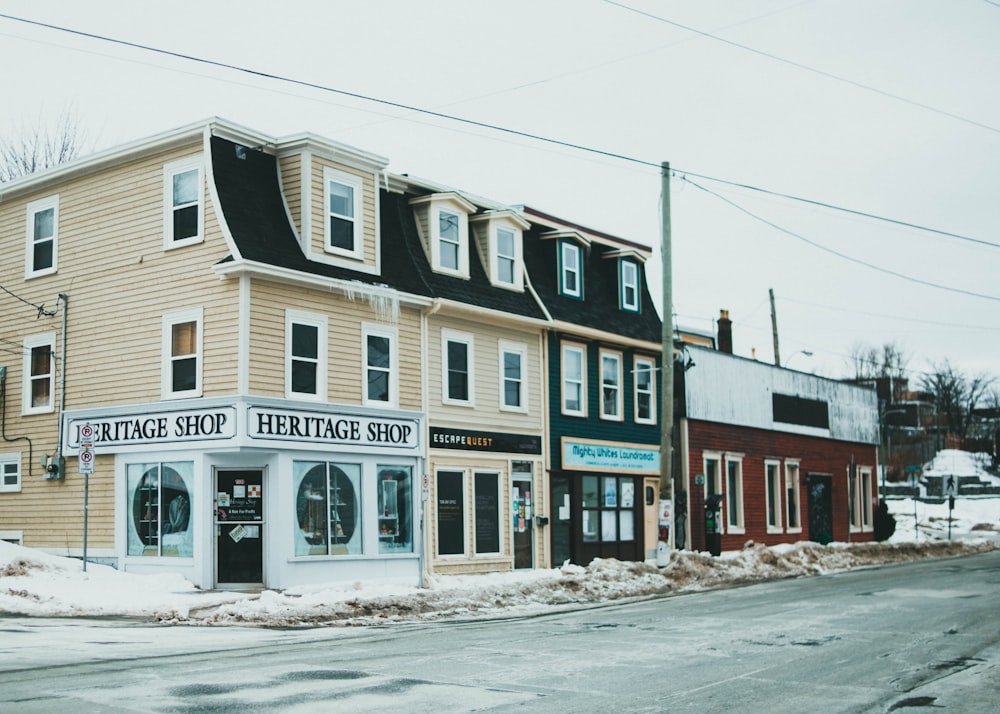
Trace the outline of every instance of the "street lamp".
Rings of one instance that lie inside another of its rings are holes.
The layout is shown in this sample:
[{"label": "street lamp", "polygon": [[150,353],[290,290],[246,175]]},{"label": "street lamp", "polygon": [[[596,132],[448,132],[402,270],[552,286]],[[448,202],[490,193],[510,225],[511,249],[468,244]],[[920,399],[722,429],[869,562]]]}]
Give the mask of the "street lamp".
[{"label": "street lamp", "polygon": [[793,358],[800,354],[804,355],[807,357],[812,357],[814,353],[808,350],[799,350],[799,351],[791,355],[785,363],[785,366],[787,369]]}]

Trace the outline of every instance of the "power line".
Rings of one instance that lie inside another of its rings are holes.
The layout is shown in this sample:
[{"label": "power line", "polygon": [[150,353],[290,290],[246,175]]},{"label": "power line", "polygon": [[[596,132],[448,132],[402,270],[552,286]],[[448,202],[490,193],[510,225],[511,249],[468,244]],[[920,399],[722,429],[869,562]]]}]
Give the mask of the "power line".
[{"label": "power line", "polygon": [[728,204],[734,208],[756,220],[769,226],[778,231],[802,241],[814,247],[846,260],[895,277],[926,286],[975,297],[996,301],[1000,301],[1000,297],[975,292],[931,282],[903,274],[842,253],[805,237],[758,215],[720,194],[692,181],[682,174],[680,179]]},{"label": "power line", "polygon": [[[226,69],[254,76],[326,92],[490,130],[619,160],[659,170],[661,162],[646,160],[617,152],[600,149],[455,115],[305,81],[214,60],[207,59],[119,39],[0,13],[1,18],[101,41]],[[862,217],[987,246],[1000,248],[998,244],[909,222],[844,207],[829,203],[685,170],[677,169],[681,173],[716,182],[734,186]]]},{"label": "power line", "polygon": [[844,77],[754,48],[645,11],[640,10],[614,0],[603,0],[607,3],[618,7],[728,45],[782,63],[843,83],[913,106],[996,133],[1000,133],[999,128],[926,104]]},{"label": "power line", "polygon": [[56,315],[58,311],[58,307],[54,310],[46,310],[43,305],[33,303],[17,295],[2,285],[0,285],[0,290],[15,298],[21,302],[34,308],[38,311],[38,317],[52,317]]}]

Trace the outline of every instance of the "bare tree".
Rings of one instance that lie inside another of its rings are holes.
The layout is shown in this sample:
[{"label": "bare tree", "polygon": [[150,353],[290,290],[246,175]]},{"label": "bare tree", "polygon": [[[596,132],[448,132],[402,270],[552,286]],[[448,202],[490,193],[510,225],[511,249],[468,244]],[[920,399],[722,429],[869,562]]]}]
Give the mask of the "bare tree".
[{"label": "bare tree", "polygon": [[908,380],[906,375],[909,358],[898,346],[892,343],[886,343],[879,347],[858,343],[852,349],[850,357],[855,375],[854,381],[875,384],[879,393],[879,398],[887,403],[894,403],[903,399],[908,388]]},{"label": "bare tree", "polygon": [[971,375],[967,375],[953,367],[946,359],[942,364],[932,364],[932,371],[924,375],[921,381],[922,388],[933,395],[940,425],[946,427],[949,433],[956,434],[964,439],[970,435],[975,410],[987,403],[990,398],[995,379],[982,373]]},{"label": "bare tree", "polygon": [[85,150],[86,139],[75,111],[66,108],[53,123],[46,123],[40,119],[30,124],[23,121],[13,128],[9,137],[0,139],[0,183],[5,183],[72,160]]}]

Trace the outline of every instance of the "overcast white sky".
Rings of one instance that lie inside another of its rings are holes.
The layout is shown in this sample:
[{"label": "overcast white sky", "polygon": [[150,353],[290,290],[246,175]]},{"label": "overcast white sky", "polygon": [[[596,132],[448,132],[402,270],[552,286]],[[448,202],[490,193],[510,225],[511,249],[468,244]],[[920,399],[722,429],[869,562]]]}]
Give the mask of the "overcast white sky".
[{"label": "overcast white sky", "polygon": [[[720,309],[730,310],[737,354],[773,360],[768,290],[775,291],[782,360],[792,368],[845,377],[854,346],[897,343],[916,372],[947,359],[966,372],[1000,373],[993,356],[1000,344],[1000,199],[1000,2],[985,0],[581,0],[351,0],[140,3],[110,0],[0,0],[0,13],[488,123],[637,159],[615,159],[189,60],[0,18],[0,131],[54,116],[71,105],[99,149],[217,115],[276,136],[309,130],[390,158],[390,171],[410,173],[503,202],[528,205],[654,247],[649,286],[659,300],[660,161],[744,210],[677,178],[671,184],[675,321],[686,327],[712,332]],[[958,238],[868,219],[699,178],[695,174],[745,184],[956,234]]]}]

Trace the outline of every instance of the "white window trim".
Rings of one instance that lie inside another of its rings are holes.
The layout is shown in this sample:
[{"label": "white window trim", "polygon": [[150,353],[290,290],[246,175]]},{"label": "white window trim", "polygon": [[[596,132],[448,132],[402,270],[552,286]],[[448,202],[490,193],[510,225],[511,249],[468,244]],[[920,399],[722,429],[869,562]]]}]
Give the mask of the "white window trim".
[{"label": "white window trim", "polygon": [[[624,420],[623,409],[623,358],[621,353],[600,348],[599,352],[600,378],[600,416],[601,420],[621,422]],[[605,387],[604,372],[604,364],[606,359],[613,360],[616,364],[616,383],[615,414],[610,414],[605,411],[604,391]]]},{"label": "white window trim", "polygon": [[[528,413],[526,380],[527,374],[527,344],[505,340],[498,340],[499,373],[499,403],[501,411]],[[508,405],[505,401],[506,395],[505,354],[517,354],[520,359],[519,406]]]},{"label": "white window trim", "polygon": [[[433,204],[430,213],[430,223],[429,227],[432,238],[431,242],[432,262],[435,271],[463,278],[469,278],[469,257],[468,214],[451,203],[445,205]],[[458,269],[442,266],[441,255],[440,216],[442,212],[458,215]]]},{"label": "white window trim", "polygon": [[[855,533],[867,532],[873,530],[873,518],[871,501],[872,495],[871,467],[856,465],[853,480],[849,482],[848,505],[851,510],[850,532]],[[853,487],[854,499],[853,508],[850,502],[850,491]],[[864,475],[868,475],[866,490],[865,486],[866,481]],[[848,465],[848,477],[850,480],[850,469]]]},{"label": "white window trim", "polygon": [[[651,358],[635,356],[633,363],[634,423],[653,425],[657,423],[657,373],[655,360]],[[648,418],[639,417],[639,397],[640,391],[637,376],[641,371],[646,371],[645,368],[640,369],[640,365],[648,365],[648,370],[650,377],[650,390],[649,394],[650,414]]]},{"label": "white window trim", "polygon": [[[458,406],[474,407],[476,402],[475,397],[475,359],[474,334],[443,328],[441,334],[442,404]],[[468,398],[464,400],[450,397],[449,392],[449,370],[448,347],[449,341],[466,344],[467,353]]]},{"label": "white window trim", "polygon": [[[714,461],[717,466],[716,472],[713,478],[714,493],[719,494],[723,496],[723,501],[722,508],[724,509],[724,501],[725,493],[723,489],[724,481],[723,473],[724,463],[722,452],[707,451],[702,453],[702,472],[705,478],[705,482],[703,486],[705,501],[710,493],[709,484],[709,475],[706,467],[707,461]],[[726,519],[720,510],[720,516],[718,520],[717,527],[720,534],[726,532]]]},{"label": "white window trim", "polygon": [[[584,345],[569,343],[563,343],[560,350],[560,387],[561,411],[562,415],[587,417],[587,351]],[[581,373],[580,378],[580,410],[569,410],[566,405],[567,397],[566,355],[569,351],[580,354]]]},{"label": "white window trim", "polygon": [[[783,533],[783,509],[784,499],[782,493],[783,477],[780,460],[772,459],[764,459],[764,482],[765,522],[767,533],[772,534],[778,534]],[[772,513],[768,494],[769,488],[773,485],[775,492],[775,512]],[[769,468],[773,468],[773,481],[768,472]],[[773,518],[774,524],[770,523]]]},{"label": "white window trim", "polygon": [[[323,207],[324,225],[324,250],[331,254],[349,257],[359,260],[363,259],[363,240],[364,234],[363,211],[363,182],[360,177],[328,167],[324,167],[324,203]],[[331,232],[330,187],[331,182],[340,184],[352,188],[354,216],[338,215],[338,217],[353,221],[353,250],[348,250],[331,245]]]},{"label": "white window trim", "polygon": [[[621,259],[620,264],[620,303],[623,310],[634,312],[639,312],[640,308],[639,273],[639,268],[637,264],[631,260]],[[634,303],[630,303],[626,300],[627,290],[630,286],[634,295]]]},{"label": "white window trim", "polygon": [[503,480],[501,472],[494,469],[477,469],[472,471],[470,481],[473,507],[470,513],[471,526],[471,533],[476,534],[476,514],[475,505],[477,501],[476,482],[476,476],[481,474],[496,475],[498,512],[500,516],[497,520],[497,539],[499,550],[493,551],[475,551],[475,535],[470,543],[473,558],[494,558],[503,554],[504,542],[504,523],[506,519],[502,516],[505,512],[503,497]]},{"label": "white window trim", "polygon": [[[169,250],[197,244],[204,241],[205,227],[205,190],[203,158],[201,154],[166,164],[163,170],[163,220],[164,250]],[[174,240],[173,233],[173,176],[193,169],[197,169],[198,175],[199,196],[197,207],[199,231],[196,235],[182,240]]]},{"label": "white window trim", "polygon": [[[743,466],[743,455],[726,453],[723,462],[724,501],[725,519],[728,533],[737,534],[745,533],[744,503],[745,497]],[[731,513],[729,495],[729,463],[735,463],[738,467],[738,481],[737,506],[736,513]]]},{"label": "white window trim", "polygon": [[[163,399],[178,399],[202,397],[204,364],[203,345],[203,307],[165,313],[162,319],[162,338],[161,391]],[[196,322],[196,346],[195,355],[196,359],[195,388],[190,390],[173,391],[172,384],[172,327],[177,323]]]},{"label": "white window trim", "polygon": [[[22,415],[27,415],[52,413],[55,408],[56,373],[57,369],[55,351],[56,336],[55,331],[26,337],[23,342]],[[31,349],[47,345],[50,349],[50,364],[51,368],[48,376],[49,382],[49,402],[46,406],[32,406],[31,371]]]},{"label": "white window trim", "polygon": [[799,478],[801,471],[800,462],[797,460],[785,459],[784,472],[783,476],[784,484],[783,496],[784,500],[784,512],[787,521],[787,510],[788,506],[787,497],[787,493],[789,489],[794,490],[796,499],[796,510],[798,525],[794,526],[788,525],[785,532],[792,533],[801,533],[802,529],[801,490],[799,482]]},{"label": "white window trim", "polygon": [[23,545],[23,531],[17,530],[0,530],[0,541],[4,541],[18,545]]},{"label": "white window trim", "polygon": [[[297,399],[325,401],[327,396],[327,319],[325,315],[286,309],[285,322],[285,397],[291,399]],[[295,392],[292,388],[292,369],[294,357],[292,353],[293,345],[293,328],[295,324],[317,327],[318,350],[317,348],[316,393]]]},{"label": "white window trim", "polygon": [[[521,230],[505,222],[498,222],[490,226],[490,280],[493,285],[512,290],[523,291],[523,234]],[[513,233],[513,255],[507,256],[501,256],[499,249],[500,243],[499,239],[501,230]],[[508,282],[500,279],[500,263],[501,257],[511,260],[513,264],[512,281]]]},{"label": "white window trim", "polygon": [[[362,323],[362,341],[361,358],[362,374],[362,403],[366,406],[370,406],[396,408],[399,400],[399,384],[398,331],[394,328],[368,323]],[[389,376],[389,399],[385,401],[370,399],[368,389],[368,336],[384,337],[389,340],[390,357]]]},{"label": "white window trim", "polygon": [[[567,240],[562,240],[559,245],[559,291],[561,295],[577,298],[582,298],[582,269],[583,251],[580,246]],[[567,251],[574,252],[578,261],[575,270],[568,269],[566,258]],[[566,283],[565,276],[571,272],[576,275],[576,290],[571,290],[566,287]]]},{"label": "white window trim", "polygon": [[[26,279],[44,276],[57,272],[58,264],[59,209],[59,196],[55,195],[27,203],[26,212],[25,274]],[[33,261],[35,241],[34,228],[35,214],[49,209],[53,209],[52,266],[44,269],[35,270]]]},{"label": "white window trim", "polygon": [[[22,470],[21,454],[18,452],[11,452],[9,453],[0,453],[0,493],[20,492],[22,488],[23,475]],[[16,468],[17,482],[12,485],[8,485],[4,484],[3,473],[3,466],[7,464],[15,464]],[[2,532],[0,532],[0,541],[2,538]]]}]

